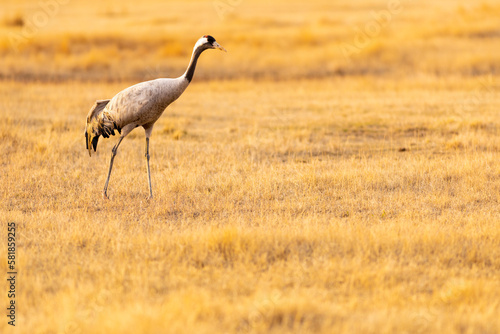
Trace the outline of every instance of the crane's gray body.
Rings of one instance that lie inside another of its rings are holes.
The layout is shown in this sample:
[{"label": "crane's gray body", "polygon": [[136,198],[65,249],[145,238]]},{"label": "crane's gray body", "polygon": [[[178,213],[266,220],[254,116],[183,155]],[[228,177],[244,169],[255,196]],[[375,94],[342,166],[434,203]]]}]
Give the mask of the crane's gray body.
[{"label": "crane's gray body", "polygon": [[131,131],[135,127],[142,126],[146,129],[150,128],[158,119],[169,105],[180,97],[190,83],[184,77],[173,79],[159,79],[143,82],[127,88],[116,95],[111,99],[102,112],[107,113],[110,118],[113,119],[117,126],[125,132]]},{"label": "crane's gray body", "polygon": [[180,97],[190,83],[184,76],[175,79],[165,78],[142,82],[127,88],[117,94],[111,100],[99,100],[91,109],[87,118],[87,125],[85,134],[87,139],[87,148],[91,155],[91,148],[96,149],[98,139],[101,135],[106,138],[115,134],[114,131],[118,130],[123,137],[135,128],[141,125],[146,131],[146,135],[149,137],[154,124],[170,104]]}]

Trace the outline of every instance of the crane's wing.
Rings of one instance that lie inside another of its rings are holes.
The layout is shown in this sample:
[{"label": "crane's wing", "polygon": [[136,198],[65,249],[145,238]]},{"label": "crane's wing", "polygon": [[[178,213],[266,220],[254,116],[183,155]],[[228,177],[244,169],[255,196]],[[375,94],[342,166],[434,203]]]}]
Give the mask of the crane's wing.
[{"label": "crane's wing", "polygon": [[[90,156],[92,147],[96,151],[98,139],[101,134],[103,117],[99,117],[102,113],[107,104],[109,103],[110,99],[105,100],[97,100],[90,110],[87,116],[86,125],[85,135],[86,139],[86,147],[89,152]],[[109,133],[108,135],[105,137],[109,137]]]},{"label": "crane's wing", "polygon": [[87,124],[90,123],[93,118],[97,118],[96,117],[106,106],[110,101],[110,99],[106,99],[108,100],[97,100],[93,106],[91,108],[87,116]]}]

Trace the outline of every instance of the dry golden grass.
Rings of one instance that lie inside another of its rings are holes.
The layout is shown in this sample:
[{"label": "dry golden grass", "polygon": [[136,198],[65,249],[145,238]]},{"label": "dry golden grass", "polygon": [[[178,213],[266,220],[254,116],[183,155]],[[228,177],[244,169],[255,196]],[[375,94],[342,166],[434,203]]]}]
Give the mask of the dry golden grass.
[{"label": "dry golden grass", "polygon": [[[1,320],[0,333],[500,333],[500,145],[498,37],[491,22],[500,9],[493,1],[464,8],[453,1],[410,3],[367,47],[347,61],[339,51],[339,43],[351,42],[356,33],[347,28],[370,21],[370,11],[384,9],[387,2],[366,0],[352,5],[327,1],[291,2],[242,2],[221,21],[209,2],[191,1],[179,3],[149,0],[132,5],[116,1],[70,2],[15,53],[1,37],[0,126],[0,223],[3,232],[10,221],[18,223],[18,318],[15,330]],[[97,154],[88,157],[83,134],[86,113],[96,99],[108,98],[138,80],[178,75],[184,70],[195,39],[209,31],[229,50],[228,54],[208,52],[201,57],[194,83],[156,124],[151,141],[151,163],[154,200],[148,201],[143,130],[134,130],[120,146],[109,187],[110,202],[100,198],[115,137],[99,142]],[[25,0],[7,5],[0,33],[16,31],[37,12],[37,3]],[[0,238],[0,262],[6,267],[6,239]],[[0,286],[6,303],[6,280]],[[185,20],[180,13],[193,14]]]},{"label": "dry golden grass", "polygon": [[[110,186],[111,202],[100,198],[113,141],[101,141],[96,155],[89,158],[84,148],[83,123],[88,103],[96,97],[108,97],[127,84],[1,84],[1,110],[17,110],[2,115],[2,230],[9,220],[19,223],[19,331],[24,333],[253,332],[498,332],[499,303],[500,131],[497,94],[457,115],[476,80],[461,80],[465,90],[457,89],[455,80],[440,83],[440,88],[426,89],[428,82],[399,81],[396,94],[392,82],[377,80],[341,79],[330,81],[286,82],[214,82],[194,84],[157,124],[152,141],[152,165],[155,199],[148,203],[142,130],[135,130],[120,148]],[[4,322],[0,324],[2,332],[9,331]]]}]

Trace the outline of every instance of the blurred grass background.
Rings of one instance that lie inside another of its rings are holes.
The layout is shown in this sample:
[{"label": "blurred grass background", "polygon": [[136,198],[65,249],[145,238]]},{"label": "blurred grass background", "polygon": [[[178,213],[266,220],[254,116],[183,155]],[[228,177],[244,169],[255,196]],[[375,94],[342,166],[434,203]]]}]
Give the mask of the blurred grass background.
[{"label": "blurred grass background", "polygon": [[[405,76],[473,76],[499,73],[500,31],[498,24],[500,5],[497,1],[474,2],[450,0],[438,1],[398,1],[397,10],[390,11],[390,1],[364,0],[347,3],[339,1],[235,1],[163,1],[151,0],[138,2],[109,0],[97,1],[46,0],[41,2],[22,0],[2,3],[0,17],[0,78],[19,80],[105,80],[110,81],[151,79],[159,76],[172,77],[179,76],[187,65],[195,41],[204,34],[213,34],[231,53],[226,57],[205,57],[203,68],[196,73],[199,79],[269,78],[274,79],[309,78],[326,78],[338,75]],[[356,45],[357,37],[359,42],[350,57],[345,57],[345,45]],[[389,19],[385,19],[383,12],[390,13]]]}]

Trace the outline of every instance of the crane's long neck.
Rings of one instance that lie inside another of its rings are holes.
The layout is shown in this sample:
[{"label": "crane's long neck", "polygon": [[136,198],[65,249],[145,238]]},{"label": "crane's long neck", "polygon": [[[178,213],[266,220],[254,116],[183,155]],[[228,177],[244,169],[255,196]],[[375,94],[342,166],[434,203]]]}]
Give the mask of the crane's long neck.
[{"label": "crane's long neck", "polygon": [[205,49],[201,48],[202,47],[198,47],[193,50],[193,53],[188,67],[186,71],[183,76],[188,82],[191,82],[194,74],[198,59],[200,55]]}]

